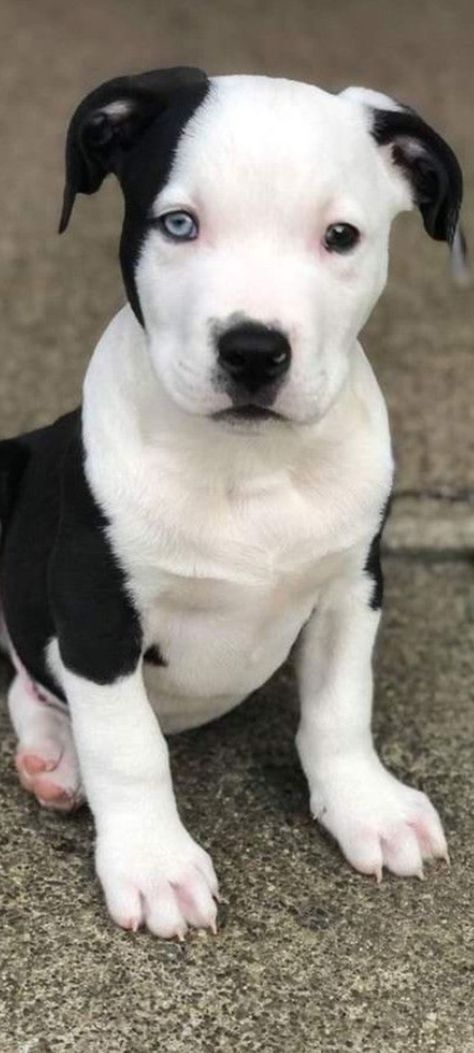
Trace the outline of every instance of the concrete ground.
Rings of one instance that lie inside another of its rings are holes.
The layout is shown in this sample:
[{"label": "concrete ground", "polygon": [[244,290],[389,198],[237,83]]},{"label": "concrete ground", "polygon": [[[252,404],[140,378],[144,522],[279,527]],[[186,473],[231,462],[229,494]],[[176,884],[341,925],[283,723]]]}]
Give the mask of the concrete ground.
[{"label": "concrete ground", "polygon": [[[474,384],[472,292],[449,284],[446,250],[428,240],[415,217],[402,217],[394,231],[391,281],[364,338],[390,407],[398,465],[397,496],[386,543],[387,603],[378,655],[375,727],[383,758],[399,776],[428,791],[444,816],[453,866],[431,868],[424,883],[387,877],[381,887],[353,873],[308,817],[306,792],[293,747],[296,718],[292,672],[286,669],[241,709],[212,726],[171,740],[172,760],[182,813],[195,836],[212,852],[227,901],[221,909],[219,936],[196,935],[181,946],[119,932],[107,920],[92,869],[92,828],[87,810],[67,820],[42,812],[18,787],[12,764],[13,744],[4,705],[1,711],[1,815],[0,1053],[245,1053],[340,1053],[347,1049],[367,1053],[474,1053],[474,779],[472,767],[474,655]],[[331,88],[361,82],[410,101],[446,135],[462,159],[466,174],[465,226],[474,244],[472,133],[474,16],[471,0],[397,0],[202,0],[86,0],[74,5],[55,0],[0,0],[0,433],[7,435],[47,421],[79,401],[81,378],[94,343],[122,296],[115,256],[121,204],[111,183],[94,199],[80,201],[69,233],[59,240],[55,235],[62,185],[62,148],[66,118],[84,92],[109,75],[175,63],[199,63],[211,71],[258,71],[312,80]],[[11,671],[0,666],[2,697]]]}]

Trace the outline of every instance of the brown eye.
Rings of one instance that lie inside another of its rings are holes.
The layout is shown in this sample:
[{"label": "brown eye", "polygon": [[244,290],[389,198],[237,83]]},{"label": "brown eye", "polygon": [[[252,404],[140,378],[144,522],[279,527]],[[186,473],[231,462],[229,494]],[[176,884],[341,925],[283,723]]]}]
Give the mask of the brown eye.
[{"label": "brown eye", "polygon": [[360,232],[353,225],[346,223],[336,223],[330,225],[327,229],[324,236],[324,244],[327,250],[331,252],[342,253],[347,253],[357,244],[360,239]]}]

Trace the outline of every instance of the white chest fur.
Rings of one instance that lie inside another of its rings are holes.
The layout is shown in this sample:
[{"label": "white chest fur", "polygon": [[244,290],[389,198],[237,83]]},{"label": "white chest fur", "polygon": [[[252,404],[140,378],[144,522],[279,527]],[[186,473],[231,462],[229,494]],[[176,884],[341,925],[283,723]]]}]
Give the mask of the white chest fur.
[{"label": "white chest fur", "polygon": [[[334,567],[336,557],[317,558],[311,531],[302,530],[303,508],[291,510],[292,493],[286,485],[277,503],[261,497],[264,506],[258,514],[252,500],[247,511],[234,511],[231,530],[220,529],[225,518],[208,509],[209,520],[202,522],[201,541],[194,531],[180,530],[174,570],[164,569],[173,557],[167,544],[156,546],[156,564],[130,561],[135,596],[143,615],[147,640],[158,644],[167,666],[147,671],[148,682],[165,726],[187,726],[204,721],[233,706],[268,679],[284,661],[301,628],[314,607],[321,584]],[[300,527],[291,531],[291,520]]]},{"label": "white chest fur", "polygon": [[95,494],[110,520],[110,540],[126,572],[142,621],[147,646],[155,643],[167,665],[146,667],[149,692],[166,730],[176,730],[206,721],[238,703],[281,665],[329,579],[347,572],[353,550],[370,541],[391,482],[391,454],[385,410],[376,382],[362,352],[357,351],[350,385],[320,425],[295,429],[272,425],[265,435],[238,435],[213,422],[180,414],[164,399],[148,360],[141,330],[123,311],[110,327],[94,355],[85,385],[84,426],[88,475]]}]

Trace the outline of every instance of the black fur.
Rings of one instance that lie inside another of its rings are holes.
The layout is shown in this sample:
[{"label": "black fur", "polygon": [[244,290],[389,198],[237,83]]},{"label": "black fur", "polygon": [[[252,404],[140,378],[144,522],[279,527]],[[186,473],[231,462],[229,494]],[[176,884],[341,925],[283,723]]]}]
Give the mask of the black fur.
[{"label": "black fur", "polygon": [[11,455],[8,465],[4,457],[3,471],[8,489],[15,488],[15,500],[2,524],[2,541],[0,553],[0,589],[6,625],[16,652],[32,677],[55,694],[64,697],[45,662],[45,646],[57,635],[62,659],[67,668],[95,682],[105,684],[133,671],[141,655],[142,639],[138,616],[125,588],[125,578],[107,539],[107,521],[94,499],[85,475],[80,410],[75,410],[48,427],[7,442]]},{"label": "black fur", "polygon": [[[74,114],[68,131],[66,151],[66,183],[59,231],[63,232],[67,226],[77,193],[91,194],[98,189],[106,176],[113,172],[120,182],[125,200],[125,215],[120,247],[120,259],[125,286],[130,303],[139,321],[144,323],[135,285],[134,273],[140,247],[150,223],[150,207],[168,178],[179,138],[187,123],[208,92],[209,82],[204,72],[193,68],[175,68],[154,71],[134,76],[117,78],[102,85],[84,99]],[[124,104],[124,109],[109,113],[105,109],[113,104]]]},{"label": "black fur", "polygon": [[75,414],[62,417],[52,426],[3,442],[0,447],[2,465],[3,491],[9,494],[8,504],[1,509],[0,590],[4,617],[13,646],[32,677],[54,693],[59,694],[58,686],[53,682],[44,660],[44,650],[48,641],[55,633],[48,597],[48,569],[50,553],[58,527],[60,511],[60,470],[61,460],[68,443]]},{"label": "black fur", "polygon": [[14,505],[18,487],[29,457],[27,446],[16,438],[0,440],[0,522],[5,530]]},{"label": "black fur", "polygon": [[393,144],[393,161],[403,168],[413,188],[414,199],[421,212],[425,228],[432,239],[445,241],[452,245],[461,207],[463,191],[463,180],[461,168],[453,151],[440,135],[436,132],[412,109],[405,107],[399,111],[373,109],[373,121],[372,134],[379,145]]},{"label": "black fur", "polygon": [[159,648],[155,645],[150,645],[152,646],[148,647],[144,654],[144,660],[145,662],[155,666],[160,666],[162,667],[167,665],[160,652]]},{"label": "black fur", "polygon": [[373,588],[369,603],[371,608],[376,611],[381,609],[383,603],[384,591],[384,581],[381,563],[381,543],[383,532],[390,510],[391,502],[389,498],[384,507],[382,513],[380,529],[374,537],[371,543],[364,568],[365,572],[373,579]]}]

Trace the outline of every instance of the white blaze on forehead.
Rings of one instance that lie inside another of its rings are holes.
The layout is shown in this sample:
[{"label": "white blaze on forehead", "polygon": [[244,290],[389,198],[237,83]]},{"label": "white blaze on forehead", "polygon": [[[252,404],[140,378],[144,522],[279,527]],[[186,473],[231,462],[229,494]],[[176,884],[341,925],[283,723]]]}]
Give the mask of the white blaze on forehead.
[{"label": "white blaze on forehead", "polygon": [[[212,209],[214,216],[225,214],[225,223],[242,225],[251,208],[253,216],[283,219],[296,211],[302,216],[311,213],[315,217],[340,197],[345,201],[352,200],[354,207],[376,209],[374,198],[381,174],[376,147],[369,134],[366,116],[361,107],[313,86],[291,81],[263,77],[234,76],[214,78],[206,99],[190,121],[179,144],[168,183],[157,199],[157,207],[162,208],[180,196],[198,208]],[[357,215],[338,217],[357,222]]]}]

